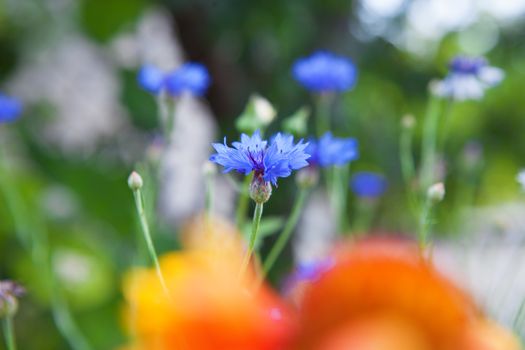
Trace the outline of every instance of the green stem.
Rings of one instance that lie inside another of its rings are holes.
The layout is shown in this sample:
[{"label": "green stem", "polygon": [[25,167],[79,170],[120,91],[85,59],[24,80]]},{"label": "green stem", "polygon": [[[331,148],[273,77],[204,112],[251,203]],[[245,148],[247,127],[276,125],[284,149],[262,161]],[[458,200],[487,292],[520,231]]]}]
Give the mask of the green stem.
[{"label": "green stem", "polygon": [[330,117],[330,109],[332,104],[333,98],[333,94],[325,93],[315,97],[317,98],[315,99],[316,107],[316,128],[317,136],[320,137],[325,133],[330,130],[330,126],[331,122]]},{"label": "green stem", "polygon": [[209,218],[212,216],[213,212],[213,207],[214,187],[213,174],[206,174],[205,177],[206,188],[205,199],[205,212],[207,217]]},{"label": "green stem", "polygon": [[403,127],[402,129],[400,143],[400,158],[402,174],[405,183],[409,190],[415,175],[415,168],[412,150],[413,128],[407,128]]},{"label": "green stem", "polygon": [[332,169],[331,192],[331,196],[334,209],[336,214],[337,226],[338,232],[342,234],[348,227],[347,204],[347,194],[349,171],[349,167],[350,166],[346,165],[341,167],[334,166]]},{"label": "green stem", "polygon": [[309,191],[308,188],[301,188],[301,189],[293,207],[291,215],[289,216],[283,229],[263,264],[262,279],[266,276],[273,266],[289,240],[293,231],[296,226],[305,203]]},{"label": "green stem", "polygon": [[78,328],[74,320],[66,302],[55,280],[52,266],[50,260],[50,248],[47,239],[48,235],[44,224],[38,216],[36,212],[29,214],[29,209],[24,205],[21,194],[17,190],[16,184],[9,175],[6,168],[3,164],[2,159],[0,159],[0,191],[4,197],[9,211],[13,221],[18,238],[27,250],[31,252],[31,256],[34,265],[40,272],[52,297],[51,304],[51,311],[58,330],[74,350],[90,350],[91,348]]},{"label": "green stem", "polygon": [[433,202],[431,199],[427,198],[424,203],[422,207],[420,215],[418,240],[421,251],[424,251],[426,248],[428,243],[428,239],[431,232],[432,220],[431,216],[432,212]]},{"label": "green stem", "polygon": [[436,157],[437,137],[438,131],[441,102],[437,97],[432,97],[429,103],[425,116],[423,133],[422,152],[421,189],[422,193],[424,194],[427,188],[433,184],[435,180],[434,176]]},{"label": "green stem", "polygon": [[252,255],[254,249],[262,215],[263,211],[263,203],[256,203],[253,217],[252,230],[249,242],[248,249],[243,258],[240,271],[240,276],[243,276],[246,270]]},{"label": "green stem", "polygon": [[136,208],[139,219],[150,257],[155,265],[156,272],[165,294],[169,297],[169,291],[165,282],[157,255],[151,236],[146,214],[144,210],[144,200],[140,188],[133,191]]},{"label": "green stem", "polygon": [[157,98],[157,103],[160,115],[161,123],[163,127],[164,136],[167,144],[170,144],[172,140],[172,136],[175,122],[175,100],[171,97],[165,94],[161,93]]},{"label": "green stem", "polygon": [[11,316],[6,316],[3,320],[3,331],[7,348],[7,350],[16,350],[16,342],[15,338],[13,321]]},{"label": "green stem", "polygon": [[239,196],[236,214],[236,220],[237,226],[241,233],[243,233],[245,219],[246,215],[249,205],[249,187],[251,182],[253,178],[253,172],[244,178]]}]

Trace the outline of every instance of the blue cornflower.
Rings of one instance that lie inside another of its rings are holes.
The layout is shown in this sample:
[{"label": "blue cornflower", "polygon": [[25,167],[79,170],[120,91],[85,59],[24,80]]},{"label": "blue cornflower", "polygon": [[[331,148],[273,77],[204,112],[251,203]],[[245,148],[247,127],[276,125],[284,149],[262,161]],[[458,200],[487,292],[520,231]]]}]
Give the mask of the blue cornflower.
[{"label": "blue cornflower", "polygon": [[324,51],[318,51],[308,57],[299,59],[293,64],[292,72],[295,79],[307,89],[314,92],[328,92],[345,91],[351,89],[355,84],[357,76],[357,70],[354,64],[349,58],[338,56],[332,53]]},{"label": "blue cornflower", "polygon": [[293,170],[299,169],[308,165],[307,159],[311,156],[304,152],[308,144],[301,140],[295,145],[293,141],[293,136],[279,133],[274,136],[270,142],[261,139],[259,131],[256,131],[251,137],[245,134],[241,134],[241,142],[232,142],[233,148],[226,145],[226,137],[223,144],[214,142],[213,146],[217,153],[211,156],[210,160],[224,166],[224,172],[228,172],[234,170],[246,175],[254,171],[255,175],[254,178],[260,178],[275,185],[278,177],[288,177]]},{"label": "blue cornflower", "polygon": [[352,138],[342,138],[334,137],[331,132],[326,132],[318,141],[310,140],[306,152],[312,156],[308,161],[310,165],[314,166],[327,167],[336,165],[339,166],[343,165],[358,158],[358,143],[356,139]]},{"label": "blue cornflower", "polygon": [[153,94],[158,94],[162,90],[164,83],[165,77],[165,73],[161,69],[154,65],[148,64],[144,64],[140,69],[137,76],[137,80],[140,86],[147,91]]},{"label": "blue cornflower", "polygon": [[210,84],[210,78],[207,70],[204,65],[197,63],[187,63],[184,64],[166,77],[166,87],[169,94],[173,96],[178,96],[185,92],[187,92],[199,96],[205,93]]},{"label": "blue cornflower", "polygon": [[0,93],[0,123],[6,123],[14,121],[19,117],[22,111],[22,106],[21,102],[17,99]]},{"label": "blue cornflower", "polygon": [[354,175],[351,180],[350,185],[353,191],[358,197],[373,198],[381,196],[386,190],[388,185],[387,181],[383,175],[377,173],[362,171],[364,172],[359,172]]},{"label": "blue cornflower", "polygon": [[459,56],[450,61],[449,66],[450,70],[448,75],[442,80],[435,83],[432,87],[432,92],[437,96],[450,98],[457,101],[472,100],[479,100],[484,96],[485,90],[500,83],[504,77],[504,72],[499,68],[489,66],[486,60],[481,57],[472,58],[468,57]]}]

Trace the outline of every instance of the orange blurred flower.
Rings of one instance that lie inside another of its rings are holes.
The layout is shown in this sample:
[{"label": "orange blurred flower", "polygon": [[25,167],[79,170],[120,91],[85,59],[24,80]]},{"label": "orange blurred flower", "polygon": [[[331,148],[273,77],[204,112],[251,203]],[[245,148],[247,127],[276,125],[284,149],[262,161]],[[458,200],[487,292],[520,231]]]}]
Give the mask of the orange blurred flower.
[{"label": "orange blurred flower", "polygon": [[134,345],[129,348],[135,350],[196,350],[219,349],[242,350],[248,349],[259,350],[285,349],[294,329],[293,317],[287,305],[264,286],[256,292],[248,288],[255,279],[249,272],[243,279],[238,276],[242,255],[241,244],[234,238],[239,236],[229,226],[216,220],[209,222],[198,220],[185,229],[187,250],[168,254],[161,258],[160,264],[170,295],[166,296],[153,269],[138,269],[131,272],[126,278],[124,288],[125,297],[128,304],[125,317],[127,325],[134,338]]},{"label": "orange blurred flower", "polygon": [[327,350],[520,350],[518,342],[510,333],[485,320],[468,296],[437,272],[429,262],[421,257],[416,245],[394,240],[372,239],[343,247],[336,254],[336,265],[321,275],[318,280],[308,285],[300,302],[300,328],[295,349]]}]

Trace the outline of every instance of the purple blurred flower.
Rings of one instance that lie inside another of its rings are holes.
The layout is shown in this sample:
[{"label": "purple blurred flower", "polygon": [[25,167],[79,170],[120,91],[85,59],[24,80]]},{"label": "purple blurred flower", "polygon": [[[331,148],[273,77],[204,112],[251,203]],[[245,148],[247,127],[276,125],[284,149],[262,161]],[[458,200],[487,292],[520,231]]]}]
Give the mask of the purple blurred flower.
[{"label": "purple blurred flower", "polygon": [[338,56],[332,53],[324,51],[318,51],[308,57],[299,59],[293,64],[292,72],[295,79],[307,89],[314,92],[333,92],[337,91],[341,92],[351,89],[355,84],[357,76],[357,71],[355,66],[351,60],[345,57]]},{"label": "purple blurred flower", "polygon": [[278,177],[288,177],[293,170],[299,169],[308,165],[307,159],[311,156],[304,152],[307,145],[301,140],[296,144],[293,143],[293,136],[279,133],[274,136],[268,145],[268,141],[262,139],[258,130],[251,137],[245,134],[241,134],[241,142],[232,142],[233,148],[226,145],[226,137],[223,144],[214,142],[213,146],[217,153],[211,156],[210,160],[225,167],[224,173],[234,170],[246,175],[254,171],[256,176],[254,177],[262,177],[264,181],[268,181],[275,185]]},{"label": "purple blurred flower", "polygon": [[334,137],[330,132],[326,132],[318,141],[310,140],[306,152],[312,156],[308,161],[310,165],[324,167],[334,166],[335,165],[340,166],[357,159],[359,155],[358,150],[358,143],[356,139],[352,138],[342,138]]},{"label": "purple blurred flower", "polygon": [[450,98],[458,101],[469,100],[477,100],[481,99],[488,88],[498,85],[504,79],[504,72],[499,68],[489,66],[486,60],[481,57],[470,57],[458,56],[451,60],[449,66],[450,70],[448,75],[444,79],[433,84],[431,88],[433,93],[438,96]]},{"label": "purple blurred flower", "polygon": [[188,92],[194,95],[199,96],[203,95],[206,91],[210,84],[210,78],[207,70],[204,65],[197,63],[186,63],[168,75],[165,82],[168,93],[173,96],[178,96],[185,92]]},{"label": "purple blurred flower", "polygon": [[0,93],[0,123],[7,123],[15,121],[21,115],[22,111],[22,106],[21,102],[17,99]]},{"label": "purple blurred flower", "polygon": [[353,191],[358,197],[373,198],[381,196],[386,190],[388,185],[386,178],[382,175],[377,173],[364,171],[354,174],[351,180],[350,186]]}]

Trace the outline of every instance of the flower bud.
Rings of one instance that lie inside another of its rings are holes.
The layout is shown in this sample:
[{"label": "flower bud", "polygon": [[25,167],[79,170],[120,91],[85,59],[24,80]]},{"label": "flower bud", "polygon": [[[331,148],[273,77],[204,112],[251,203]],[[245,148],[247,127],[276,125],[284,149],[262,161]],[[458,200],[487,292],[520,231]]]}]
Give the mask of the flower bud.
[{"label": "flower bud", "polygon": [[269,101],[263,97],[255,94],[252,98],[255,114],[260,121],[263,125],[267,125],[271,123],[274,119],[276,115],[276,111]]},{"label": "flower bud", "polygon": [[143,180],[141,176],[135,171],[133,171],[130,175],[128,179],[128,185],[131,190],[135,191],[141,189],[143,185]]},{"label": "flower bud", "polygon": [[427,191],[427,198],[431,200],[433,202],[440,202],[444,199],[445,193],[445,188],[443,183],[439,182],[429,187]]},{"label": "flower bud", "polygon": [[260,204],[264,203],[268,201],[272,193],[272,188],[270,182],[264,180],[262,176],[256,174],[253,179],[250,185],[249,190],[250,197],[257,203]]},{"label": "flower bud", "polygon": [[202,167],[202,171],[205,176],[211,176],[216,174],[217,173],[217,169],[215,164],[214,163],[210,161],[205,161],[207,162],[204,162]]},{"label": "flower bud", "polygon": [[309,188],[314,186],[318,183],[319,179],[319,171],[317,167],[308,166],[302,169],[301,169],[297,172],[295,180],[299,187],[304,188]]}]

